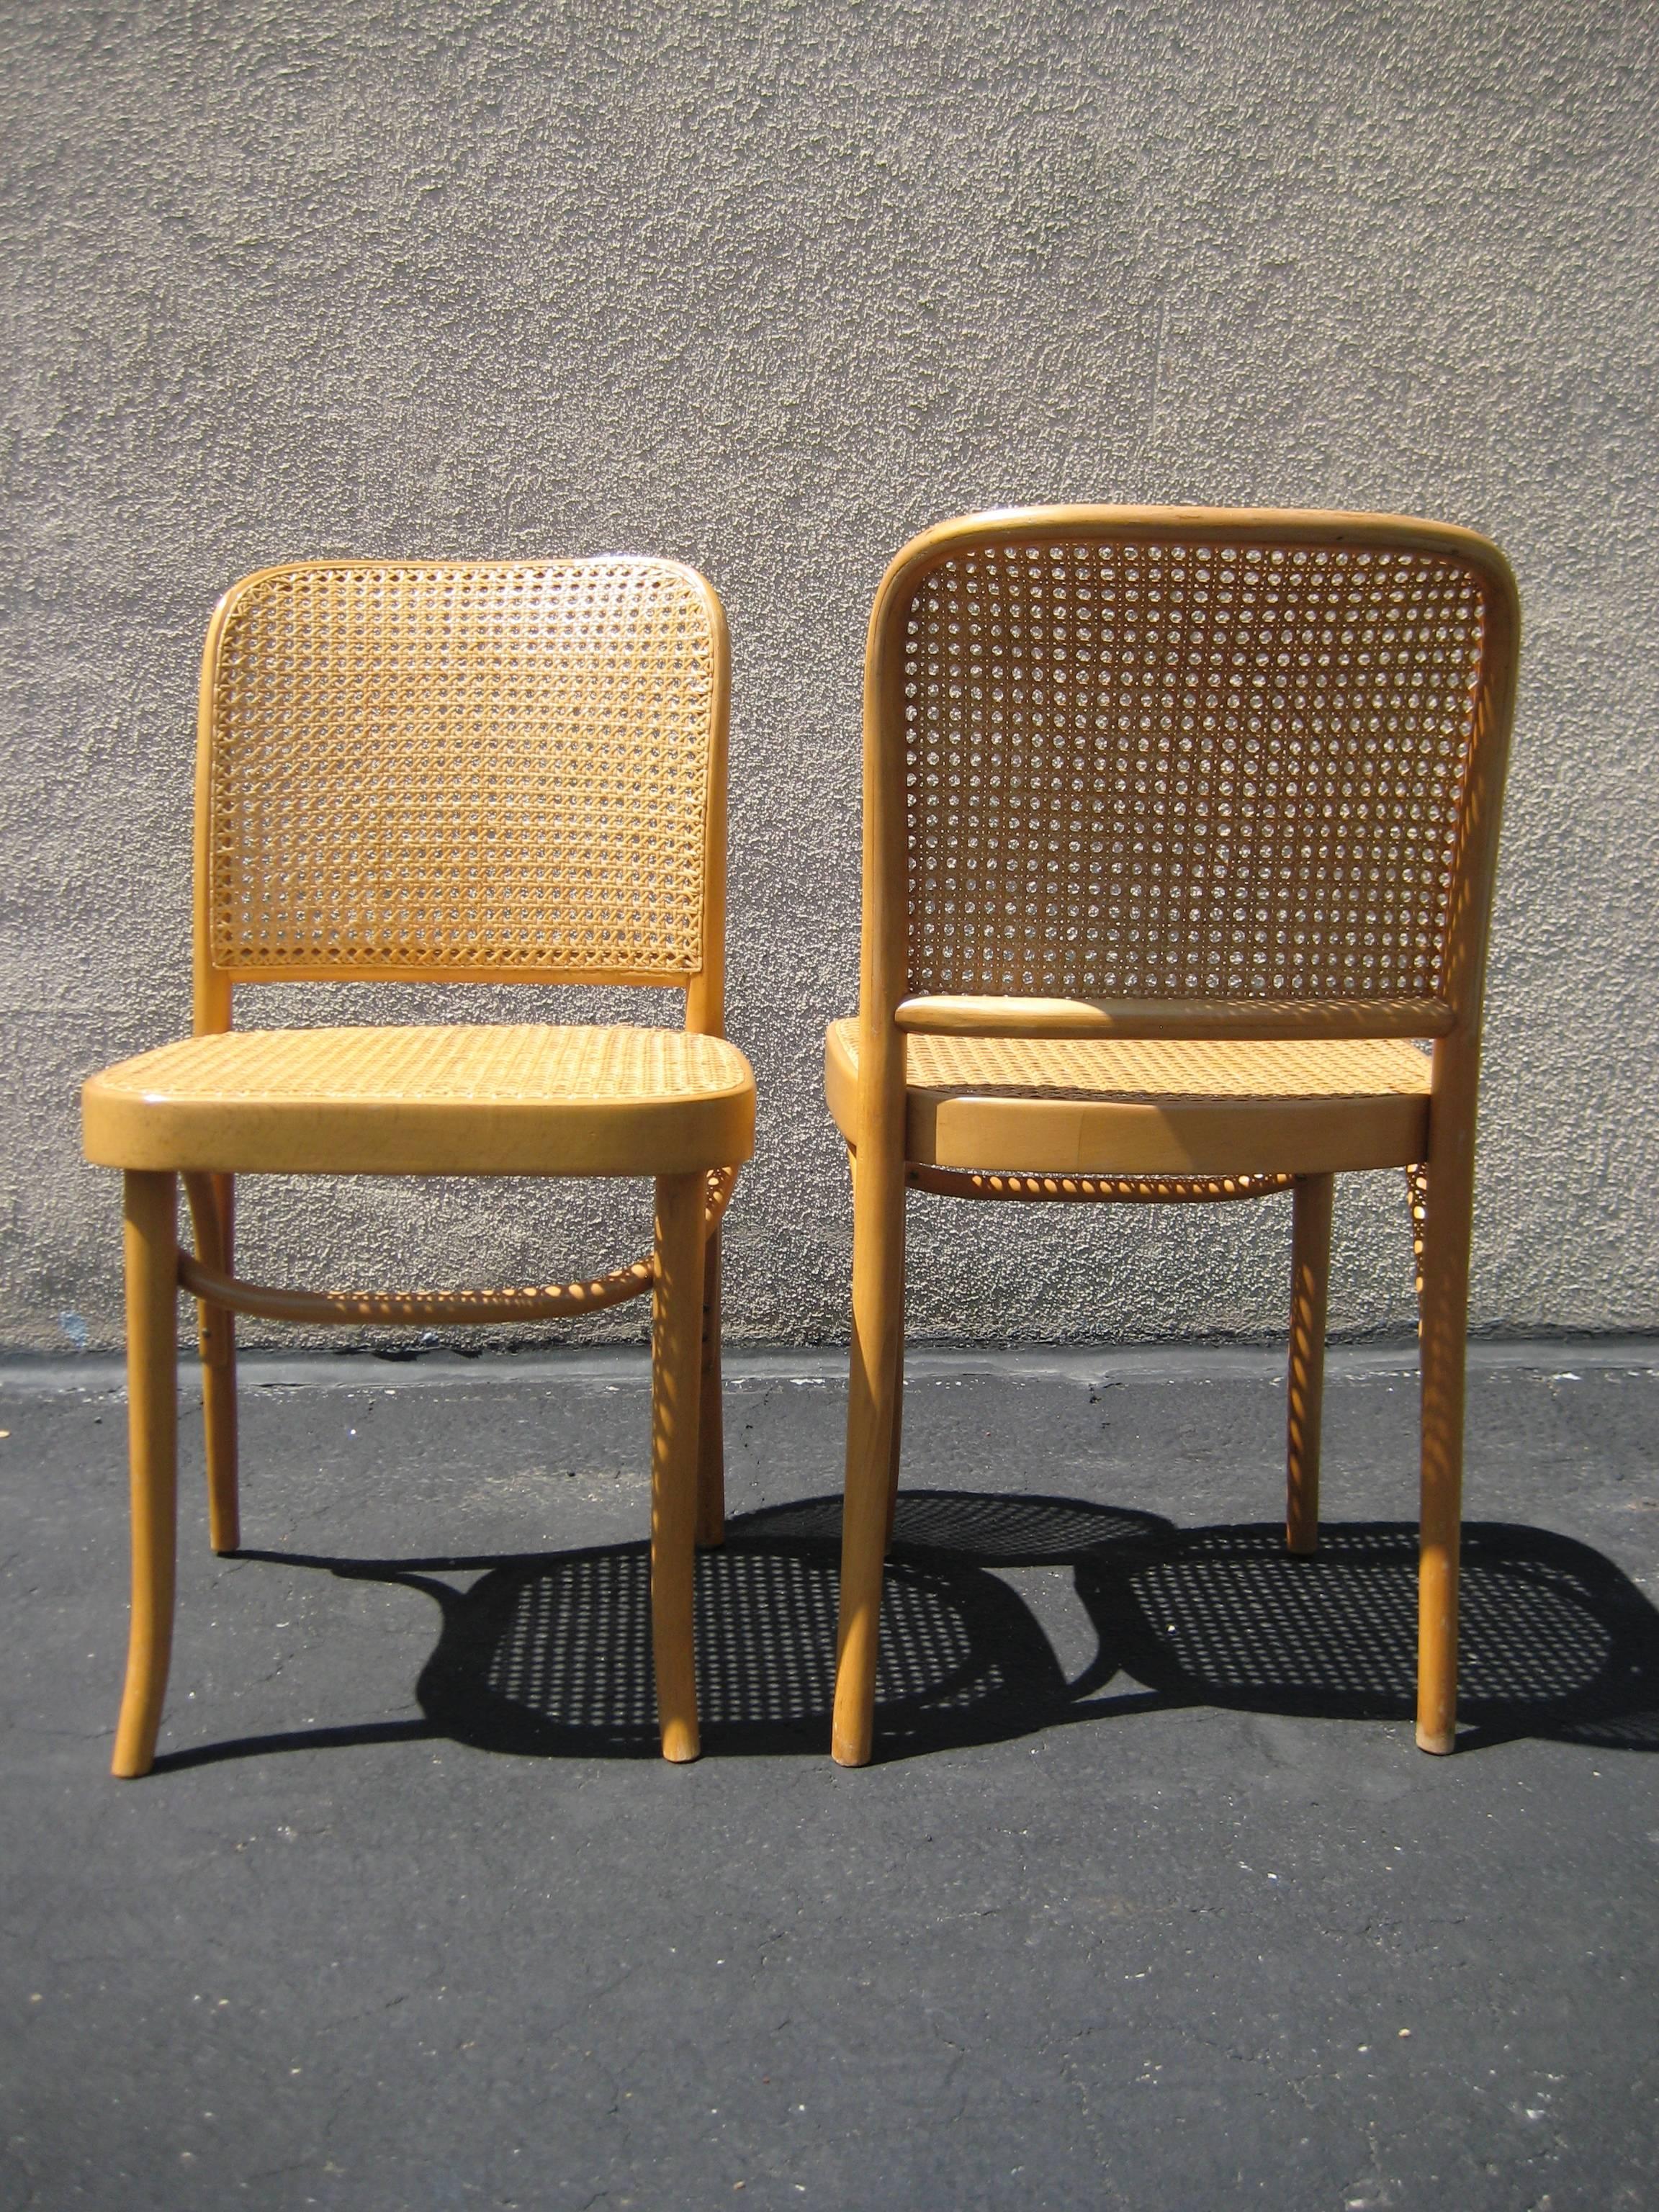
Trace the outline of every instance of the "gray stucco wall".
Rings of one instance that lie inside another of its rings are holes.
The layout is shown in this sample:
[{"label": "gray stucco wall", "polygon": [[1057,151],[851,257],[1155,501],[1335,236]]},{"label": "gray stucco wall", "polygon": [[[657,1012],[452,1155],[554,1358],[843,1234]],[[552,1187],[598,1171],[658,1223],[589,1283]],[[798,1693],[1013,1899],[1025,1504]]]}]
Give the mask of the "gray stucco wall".
[{"label": "gray stucco wall", "polygon": [[[763,1143],[729,1232],[731,1327],[763,1340],[844,1334],[849,1233],[845,1171],[820,1104],[821,1030],[855,997],[859,660],[871,589],[902,538],[951,511],[1037,498],[1196,499],[1417,510],[1491,532],[1518,570],[1529,628],[1516,769],[1504,837],[1484,1126],[1474,1318],[1489,1331],[1659,1326],[1655,749],[1657,12],[1577,0],[1504,6],[878,0],[645,8],[463,1],[81,7],[54,0],[5,9],[7,471],[0,1024],[6,1072],[3,1343],[45,1349],[119,1340],[116,1180],[78,1160],[78,1079],[186,1024],[192,700],[203,626],[224,584],[260,562],[314,552],[451,555],[662,550],[700,565],[725,596],[735,637],[731,1024],[763,1083]],[[1078,1338],[1267,1333],[1283,1325],[1288,1226],[1282,1200],[1249,1210],[1054,1212],[915,1201],[912,1323],[929,1335]],[[625,1256],[645,1218],[634,1195],[595,1212],[516,1185],[270,1188],[248,1202],[248,1268],[288,1279],[519,1280]],[[1408,1325],[1409,1249],[1395,1178],[1353,1178],[1340,1201],[1334,1322],[1351,1334]]]}]

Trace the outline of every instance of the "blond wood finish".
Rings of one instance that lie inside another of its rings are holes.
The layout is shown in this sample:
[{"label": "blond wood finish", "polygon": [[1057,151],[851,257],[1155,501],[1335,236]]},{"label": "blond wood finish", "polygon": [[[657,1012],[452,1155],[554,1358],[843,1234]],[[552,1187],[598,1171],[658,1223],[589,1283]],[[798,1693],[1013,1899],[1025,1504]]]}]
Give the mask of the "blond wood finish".
[{"label": "blond wood finish", "polygon": [[[1263,510],[1048,507],[963,518],[915,538],[888,568],[871,615],[865,690],[864,913],[859,1023],[831,1028],[825,1067],[835,1119],[856,1150],[853,1352],[835,1756],[854,1765],[870,1756],[882,1546],[901,1382],[903,1186],[983,1198],[1197,1200],[1260,1194],[1296,1178],[1298,1199],[1288,1534],[1307,1540],[1316,1522],[1317,1417],[1329,1176],[1351,1168],[1427,1163],[1422,1227],[1423,1526],[1419,1741],[1449,1749],[1454,1729],[1463,1344],[1480,1014],[1498,824],[1513,709],[1519,615],[1512,575],[1498,549],[1469,531],[1393,517]],[[1428,1069],[1406,1039],[1435,1040]]]},{"label": "blond wood finish", "polygon": [[1314,1036],[1323,1037],[1431,1037],[1448,1032],[1454,1020],[1451,1009],[1437,999],[1289,1000],[1105,1000],[1011,996],[931,996],[906,999],[894,1012],[898,1028],[915,1034],[997,1038],[1087,1038],[1270,1041]]},{"label": "blond wood finish", "polygon": [[103,1071],[84,1086],[87,1156],[103,1165],[234,1172],[607,1176],[689,1172],[744,1160],[752,1148],[754,1084],[744,1056],[720,1037],[659,1028],[453,1025],[230,1032],[178,1042]]},{"label": "blond wood finish", "polygon": [[699,1504],[701,1380],[705,1257],[701,1178],[684,1176],[658,1179],[656,1186],[653,1362],[651,1602],[660,1734],[664,1757],[679,1764],[696,1759],[700,1747],[695,1675],[694,1615],[695,1538]]},{"label": "blond wood finish", "polygon": [[896,663],[878,687],[867,661],[864,705],[863,924],[860,956],[860,1073],[849,1139],[856,1153],[850,1366],[836,1691],[832,1722],[832,1754],[842,1765],[864,1765],[871,1757],[882,1582],[902,1381],[904,1253],[906,1043],[891,1015],[908,989],[905,956],[904,818],[881,777],[880,729],[896,707]]},{"label": "blond wood finish", "polygon": [[1519,647],[1519,610],[1511,578],[1508,592],[1494,591],[1488,610],[1490,679],[1480,691],[1445,928],[1443,989],[1460,1017],[1455,1028],[1434,1046],[1432,1108],[1423,1194],[1419,1294],[1422,1441],[1419,1503],[1420,1524],[1418,1743],[1425,1751],[1443,1755],[1455,1748],[1466,1349],[1478,1097],[1488,939]]},{"label": "blond wood finish", "polygon": [[128,1663],[111,1771],[120,1778],[148,1773],[153,1761],[169,1670],[173,1622],[177,1505],[177,1398],[176,1180],[170,1174],[128,1173],[124,1193],[132,1574]]},{"label": "blond wood finish", "polygon": [[716,1547],[725,1540],[724,1449],[720,1367],[721,1243],[718,1219],[707,1231],[703,1273],[696,1541],[699,1547]]},{"label": "blond wood finish", "polygon": [[[329,1325],[379,1324],[401,1327],[532,1321],[599,1310],[643,1296],[654,1284],[654,1261],[649,1257],[588,1280],[541,1288],[401,1292],[314,1292],[255,1285],[234,1279],[182,1252],[179,1262],[179,1284],[211,1311],[244,1312],[281,1322]],[[713,1239],[737,1178],[735,1169],[709,1170],[702,1179],[705,1194],[705,1235]],[[195,1212],[198,1191],[210,1181],[205,1176],[186,1176]]]},{"label": "blond wood finish", "polygon": [[[997,1038],[913,1035],[908,1039],[905,1152],[914,1165],[983,1171],[1015,1168],[1029,1173],[1181,1176],[1274,1174],[1403,1165],[1424,1155],[1431,1077],[1429,1058],[1406,1040],[1313,1039],[1282,1042]],[[844,1020],[830,1025],[826,1042],[826,1093],[843,1135],[855,1137],[859,1024]]]},{"label": "blond wood finish", "polygon": [[[897,1326],[893,1328],[893,1370],[889,1381],[892,1408],[889,1446],[887,1500],[883,1551],[891,1541],[896,1518],[899,1474],[901,1464],[904,1373],[904,1337],[902,1313]],[[857,1165],[856,1147],[849,1143],[847,1151],[849,1175],[856,1182]],[[929,1187],[917,1184],[918,1175],[927,1172],[908,1165],[906,1172],[906,1188]]]},{"label": "blond wood finish", "polygon": [[1287,1548],[1298,1555],[1312,1554],[1317,1544],[1323,1374],[1334,1180],[1331,1175],[1298,1176],[1294,1182],[1289,1370],[1287,1388]]},{"label": "blond wood finish", "polygon": [[[723,1543],[725,1495],[720,1313],[722,1291],[720,1217],[732,1194],[735,1175],[726,1187],[711,1214],[704,1257],[702,1371],[700,1394],[696,1543],[712,1548]],[[712,749],[703,870],[703,936],[705,944],[723,948],[726,931],[727,766],[724,702],[729,688],[727,636],[722,617],[719,629],[716,679],[720,707],[720,742]],[[717,1038],[724,1035],[724,959],[708,959],[688,986],[685,1012],[688,1030]]]},{"label": "blond wood finish", "polygon": [[[135,1517],[134,1635],[117,1771],[143,1773],[153,1758],[172,1624],[173,1341],[167,1325],[180,1285],[199,1301],[212,1541],[222,1551],[239,1542],[233,1312],[311,1322],[493,1322],[586,1311],[651,1291],[656,1319],[653,1585],[662,1594],[655,1635],[666,1754],[696,1754],[690,1597],[693,1533],[718,1541],[721,1514],[718,1222],[753,1139],[753,1076],[722,1031],[729,644],[720,601],[703,579],[676,563],[624,558],[519,564],[303,562],[258,572],[227,592],[210,625],[198,698],[193,1036],[94,1076],[83,1093],[88,1157],[127,1170]],[[273,1288],[234,1276],[234,1176],[245,1172],[647,1176],[658,1182],[658,1247],[651,1258],[586,1281],[529,1290],[351,1293]],[[236,1031],[233,992],[268,982],[374,979],[673,984],[685,992],[685,1030],[520,1026]],[[193,1258],[155,1225],[185,1172],[197,1235]]]},{"label": "blond wood finish", "polygon": [[1449,1159],[1430,1163],[1420,1302],[1419,1341],[1422,1437],[1419,1505],[1419,1575],[1418,1745],[1426,1752],[1443,1754],[1455,1748],[1467,1310],[1473,1205],[1472,1146],[1467,1161],[1457,1157],[1462,1147],[1449,1144]]},{"label": "blond wood finish", "polygon": [[[240,1520],[234,1322],[234,1311],[222,1297],[198,1297],[198,1340],[204,1391],[204,1431],[211,1549],[221,1555],[234,1553],[240,1546]],[[229,1281],[234,1249],[234,1178],[187,1173],[185,1176],[197,1248],[205,1266],[224,1281]],[[181,1281],[186,1256],[180,1253]]]},{"label": "blond wood finish", "polygon": [[892,1398],[884,1550],[891,1544],[896,1523],[902,1455],[904,1389],[904,1340],[903,1318],[902,1310],[895,1331],[894,1370],[890,1384]]},{"label": "blond wood finish", "polygon": [[653,1263],[646,1259],[586,1281],[536,1288],[413,1291],[313,1292],[247,1283],[214,1270],[188,1255],[180,1254],[179,1286],[210,1307],[293,1324],[411,1327],[538,1321],[599,1310],[640,1297],[653,1289]]},{"label": "blond wood finish", "polygon": [[907,1186],[943,1195],[1004,1202],[1116,1203],[1218,1203],[1250,1200],[1291,1188],[1296,1178],[1280,1173],[1209,1176],[1040,1175],[957,1170],[910,1163],[907,1168]]},{"label": "blond wood finish", "polygon": [[893,1516],[903,1386],[904,1164],[901,1143],[902,1058],[890,1054],[886,1080],[900,1092],[864,1116],[857,1157],[853,1267],[853,1316],[836,1676],[832,1729],[832,1755],[843,1765],[866,1765],[872,1753],[883,1567]]}]

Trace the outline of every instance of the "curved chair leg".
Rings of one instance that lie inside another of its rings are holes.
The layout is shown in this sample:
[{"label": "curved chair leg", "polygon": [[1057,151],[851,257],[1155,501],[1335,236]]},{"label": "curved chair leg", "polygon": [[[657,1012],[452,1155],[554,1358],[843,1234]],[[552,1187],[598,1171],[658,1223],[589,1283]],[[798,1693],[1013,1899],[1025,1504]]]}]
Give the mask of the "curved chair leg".
[{"label": "curved chair leg", "polygon": [[694,1634],[695,1539],[697,1519],[703,1293],[705,1283],[704,1179],[700,1174],[660,1177],[657,1182],[653,1334],[651,1608],[657,1697],[663,1754],[672,1762],[696,1759],[700,1747],[696,1691]]},{"label": "curved chair leg", "polygon": [[[198,1301],[198,1339],[203,1370],[204,1443],[211,1549],[217,1554],[235,1553],[240,1545],[240,1530],[234,1316],[229,1310]],[[224,1274],[234,1273],[234,1179],[230,1175],[191,1176],[186,1178],[197,1251],[204,1264]]]},{"label": "curved chair leg", "polygon": [[124,1779],[144,1775],[152,1766],[167,1685],[173,1631],[176,1537],[176,1371],[178,1278],[175,1177],[168,1172],[127,1172],[124,1182],[132,1565],[132,1588],[128,1665],[111,1771]]},{"label": "curved chair leg", "polygon": [[1459,1582],[1467,1324],[1473,1201],[1472,1162],[1430,1163],[1420,1267],[1421,1463],[1418,1709],[1416,1741],[1424,1751],[1443,1754],[1454,1749],[1456,1713]]},{"label": "curved chair leg", "polygon": [[1293,1186],[1292,1287],[1288,1368],[1286,1541],[1291,1553],[1310,1555],[1316,1548],[1318,1531],[1323,1374],[1334,1177],[1330,1173],[1297,1177]]},{"label": "curved chair leg", "polygon": [[719,1547],[724,1540],[725,1495],[721,1358],[721,1273],[720,1231],[718,1224],[706,1241],[703,1266],[696,1541],[701,1547]]},{"label": "curved chair leg", "polygon": [[893,1146],[886,1160],[860,1155],[854,1179],[853,1342],[850,1364],[838,1645],[832,1742],[832,1756],[842,1765],[867,1764],[872,1753],[882,1581],[898,1446],[899,1401],[902,1391],[904,1271],[904,1165],[901,1149]]}]

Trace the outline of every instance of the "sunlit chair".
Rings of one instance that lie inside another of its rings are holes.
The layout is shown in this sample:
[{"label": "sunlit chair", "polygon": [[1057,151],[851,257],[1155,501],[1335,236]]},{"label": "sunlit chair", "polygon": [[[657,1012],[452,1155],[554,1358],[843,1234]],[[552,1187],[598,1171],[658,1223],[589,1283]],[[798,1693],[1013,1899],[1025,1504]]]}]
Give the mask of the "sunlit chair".
[{"label": "sunlit chair", "polygon": [[[87,1157],[124,1171],[134,1576],[131,1648],[112,1769],[136,1777],[152,1765],[171,1650],[176,1526],[176,1312],[180,1286],[199,1302],[211,1543],[222,1553],[239,1545],[234,1314],[312,1323],[493,1324],[588,1312],[649,1293],[653,1302],[652,1609],[661,1745],[678,1761],[698,1752],[692,1633],[694,1540],[720,1542],[722,1522],[718,1220],[754,1133],[753,1076],[722,1032],[728,644],[720,601],[699,574],[665,561],[611,558],[521,564],[298,563],[252,574],[226,594],[209,629],[200,692],[196,817],[193,1036],[104,1071],[83,1092]],[[264,1288],[232,1275],[233,1178],[248,1173],[654,1177],[653,1255],[593,1279],[539,1289],[361,1294]],[[684,988],[685,1029],[507,1024],[233,1030],[232,991],[270,983],[374,981],[617,984]],[[195,1255],[178,1249],[176,1187],[183,1175],[195,1228]]]},{"label": "sunlit chair", "polygon": [[834,1756],[848,1765],[870,1759],[881,1585],[899,1466],[907,1188],[1004,1202],[1220,1201],[1293,1191],[1286,1540],[1297,1553],[1316,1545],[1322,1380],[1334,1173],[1403,1166],[1410,1179],[1419,1262],[1422,1392],[1418,1742],[1438,1753],[1454,1745],[1464,1365],[1475,1117],[1486,940],[1519,638],[1516,586],[1501,552],[1473,532],[1425,522],[1326,513],[1056,506],[958,519],[915,538],[890,565],[873,605],[866,666],[862,962],[860,1016],[829,1030],[828,1099],[854,1159],[854,1321]]}]

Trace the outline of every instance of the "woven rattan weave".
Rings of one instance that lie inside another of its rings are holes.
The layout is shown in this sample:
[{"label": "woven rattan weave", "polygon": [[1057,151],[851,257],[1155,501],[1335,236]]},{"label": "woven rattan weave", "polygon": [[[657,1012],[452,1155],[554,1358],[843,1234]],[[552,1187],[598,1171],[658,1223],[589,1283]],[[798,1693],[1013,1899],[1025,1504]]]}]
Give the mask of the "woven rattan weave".
[{"label": "woven rattan weave", "polygon": [[[754,1082],[746,1061],[722,1036],[726,745],[729,657],[723,612],[703,579],[673,563],[624,557],[527,564],[301,563],[252,575],[225,595],[210,628],[198,701],[194,1035],[92,1078],[82,1101],[88,1157],[125,1170],[133,1522],[133,1624],[114,1771],[141,1775],[152,1764],[169,1661],[176,1509],[176,1297],[181,1285],[198,1300],[211,1541],[222,1552],[240,1544],[233,1315],[321,1324],[505,1323],[586,1314],[647,1294],[653,1300],[652,1589],[662,1747],[677,1760],[698,1750],[692,1623],[694,1541],[719,1542],[723,1524],[719,1221],[753,1139]],[[655,1245],[650,1255],[576,1281],[515,1289],[323,1291],[252,1284],[234,1273],[234,1177],[246,1173],[651,1176],[655,1182]],[[252,984],[376,979],[672,983],[685,992],[685,1029],[514,1025],[234,1030],[233,992]],[[179,1176],[186,1187],[198,1249],[178,1249]]]},{"label": "woven rattan weave", "polygon": [[854,1319],[835,1753],[851,1765],[870,1757],[881,1568],[897,1474],[907,1188],[983,1200],[1206,1203],[1294,1191],[1286,1537],[1298,1553],[1316,1542],[1321,1384],[1334,1173],[1389,1165],[1410,1170],[1424,1352],[1419,1741],[1439,1752],[1453,1743],[1464,1328],[1484,964],[1519,630],[1514,581],[1498,549],[1464,530],[1391,518],[1310,513],[1078,507],[1018,510],[949,522],[904,547],[883,579],[871,620],[865,691],[865,891],[860,1019],[830,1026],[825,1076],[831,1111],[855,1157]]},{"label": "woven rattan weave", "polygon": [[904,627],[905,760],[910,887],[909,988],[912,993],[1327,999],[1432,996],[1439,986],[1444,912],[1482,656],[1482,601],[1478,582],[1460,562],[1411,548],[1100,541],[969,544],[932,565],[912,597]]},{"label": "woven rattan weave", "polygon": [[[1430,1086],[1430,1060],[1412,1044],[1395,1040],[1318,1039],[1307,1041],[1210,1042],[1178,1040],[1081,1040],[915,1036],[908,1040],[908,1081],[913,1088],[1054,1100],[1116,1098],[1131,1103],[1185,1097],[1239,1099],[1404,1096],[1426,1098]],[[857,1024],[847,1020],[833,1026],[856,1063]]]},{"label": "woven rattan weave", "polygon": [[458,1025],[234,1031],[179,1042],[124,1063],[88,1082],[84,1097],[85,1140],[90,1156],[111,1164],[229,1172],[581,1175],[640,1172],[633,1162],[648,1157],[656,1173],[686,1171],[744,1155],[753,1082],[744,1056],[721,1037],[651,1027]]},{"label": "woven rattan weave", "polygon": [[239,979],[300,975],[611,975],[681,980],[702,966],[704,828],[717,653],[698,580],[668,563],[604,560],[530,565],[307,566],[253,576],[228,599],[213,670],[206,884],[213,963]]},{"label": "woven rattan weave", "polygon": [[290,1100],[304,1107],[547,1104],[577,1100],[600,1104],[702,1097],[742,1087],[746,1066],[740,1054],[721,1038],[652,1028],[446,1024],[429,1026],[238,1031],[174,1042],[119,1065],[94,1080],[95,1098],[148,1100],[161,1097],[227,1111],[249,1101]]}]

